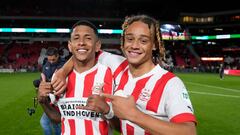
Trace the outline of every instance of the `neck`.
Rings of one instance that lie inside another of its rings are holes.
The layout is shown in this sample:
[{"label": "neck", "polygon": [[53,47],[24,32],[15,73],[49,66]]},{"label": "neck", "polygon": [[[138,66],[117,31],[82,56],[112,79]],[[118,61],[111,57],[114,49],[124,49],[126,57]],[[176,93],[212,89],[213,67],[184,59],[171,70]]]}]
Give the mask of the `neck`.
[{"label": "neck", "polygon": [[97,62],[96,61],[95,59],[85,62],[79,61],[75,59],[74,62],[74,68],[78,73],[82,73],[90,69],[95,66]]},{"label": "neck", "polygon": [[155,67],[154,63],[150,62],[150,63],[141,64],[139,65],[135,65],[129,64],[129,69],[131,73],[134,78],[139,77],[149,72]]}]

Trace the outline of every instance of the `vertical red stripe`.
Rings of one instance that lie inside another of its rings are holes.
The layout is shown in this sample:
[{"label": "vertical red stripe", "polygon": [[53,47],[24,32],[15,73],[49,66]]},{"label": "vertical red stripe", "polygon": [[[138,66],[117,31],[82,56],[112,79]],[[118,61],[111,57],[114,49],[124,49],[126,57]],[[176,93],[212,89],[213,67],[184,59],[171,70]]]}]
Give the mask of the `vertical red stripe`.
[{"label": "vertical red stripe", "polygon": [[133,91],[132,95],[134,98],[136,102],[137,100],[139,96],[139,95],[144,87],[145,87],[146,83],[149,79],[151,76],[150,76],[148,77],[147,77],[137,81],[136,85]]},{"label": "vertical red stripe", "polygon": [[126,124],[127,131],[127,135],[134,135],[134,127],[128,124]]},{"label": "vertical red stripe", "polygon": [[112,73],[110,69],[111,68],[108,68],[104,77],[104,93],[112,94],[112,91],[113,87],[112,89],[113,78]]},{"label": "vertical red stripe", "polygon": [[128,61],[126,60],[124,60],[118,67],[113,74],[114,78],[115,79],[119,74],[120,73],[128,66]]},{"label": "vertical red stripe", "polygon": [[69,119],[68,121],[70,129],[70,135],[76,135],[75,119],[74,121],[74,119]]},{"label": "vertical red stripe", "polygon": [[68,78],[67,89],[66,93],[66,97],[74,97],[75,86],[76,80],[76,75],[73,71],[69,74]]},{"label": "vertical red stripe", "polygon": [[128,80],[128,70],[126,70],[123,74],[120,80],[120,83],[117,89],[118,90],[123,90],[125,85],[126,85],[126,84]]},{"label": "vertical red stripe", "polygon": [[[113,89],[112,84],[113,86],[112,82],[113,84],[113,78],[112,73],[110,68],[108,68],[104,77],[104,90],[103,88],[104,92],[104,93],[113,94]],[[108,98],[107,101],[110,101]]]},{"label": "vertical red stripe", "polygon": [[64,124],[65,118],[62,118],[61,123],[61,134],[63,135],[65,132],[65,125]]},{"label": "vertical red stripe", "polygon": [[93,131],[92,122],[91,120],[84,120],[85,126],[85,131],[86,135],[93,135]]},{"label": "vertical red stripe", "polygon": [[86,75],[84,80],[84,84],[83,97],[90,97],[88,96],[92,95],[92,90],[94,78],[97,72],[97,70],[94,71]]},{"label": "vertical red stripe", "polygon": [[173,73],[169,72],[168,72],[165,74],[157,81],[155,86],[151,95],[151,97],[147,104],[146,109],[149,110],[154,111],[152,112],[157,112],[158,107],[160,102],[163,91],[166,84],[169,80],[175,76]]},{"label": "vertical red stripe", "polygon": [[108,135],[108,125],[106,121],[99,121],[99,126],[100,134],[103,135]]}]

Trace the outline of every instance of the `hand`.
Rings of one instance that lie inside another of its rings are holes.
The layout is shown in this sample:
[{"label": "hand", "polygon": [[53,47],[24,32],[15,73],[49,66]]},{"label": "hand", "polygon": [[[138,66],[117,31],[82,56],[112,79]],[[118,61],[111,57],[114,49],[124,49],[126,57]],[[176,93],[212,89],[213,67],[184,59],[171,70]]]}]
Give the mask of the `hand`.
[{"label": "hand", "polygon": [[89,96],[87,102],[86,106],[82,106],[81,109],[91,110],[99,113],[107,114],[109,112],[110,108],[105,99],[105,98],[99,95],[94,94],[94,95]]},{"label": "hand", "polygon": [[51,82],[52,86],[55,91],[54,95],[59,95],[63,93],[64,93],[65,90],[67,86],[66,78],[66,74],[65,74],[63,69],[60,69],[56,71],[53,77]]},{"label": "hand", "polygon": [[47,103],[49,102],[48,97],[49,93],[52,92],[52,87],[50,82],[46,82],[46,77],[42,72],[41,75],[42,80],[39,86],[38,93],[38,102],[41,103]]},{"label": "hand", "polygon": [[136,104],[133,96],[124,97],[111,95],[112,94],[103,94],[100,96],[102,96],[111,100],[114,114],[116,116],[120,119],[126,119],[128,120],[132,118],[130,117],[133,117],[136,111],[140,111],[136,108]]}]

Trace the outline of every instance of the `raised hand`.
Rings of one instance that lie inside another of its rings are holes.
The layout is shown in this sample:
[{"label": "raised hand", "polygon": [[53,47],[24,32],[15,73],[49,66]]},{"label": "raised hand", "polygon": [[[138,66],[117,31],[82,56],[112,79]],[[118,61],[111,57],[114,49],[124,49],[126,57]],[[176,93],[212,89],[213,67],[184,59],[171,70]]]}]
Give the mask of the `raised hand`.
[{"label": "raised hand", "polygon": [[54,95],[59,95],[63,93],[64,93],[65,90],[67,86],[66,77],[65,73],[64,73],[63,69],[60,69],[55,72],[53,77],[51,81],[52,86],[55,92],[54,91]]},{"label": "raised hand", "polygon": [[110,99],[110,100],[112,104],[114,115],[118,117],[120,119],[129,119],[127,120],[131,119],[136,111],[140,111],[136,108],[136,104],[133,96],[129,96],[125,97],[115,95],[107,94],[102,94],[100,95],[106,98]]},{"label": "raised hand", "polygon": [[52,93],[52,89],[53,90],[50,82],[46,82],[46,77],[42,72],[41,75],[42,80],[39,86],[38,93],[38,99],[39,103],[48,103],[49,101],[48,96],[51,91]]},{"label": "raised hand", "polygon": [[81,109],[90,110],[100,113],[107,114],[109,112],[110,108],[104,97],[103,97],[99,95],[94,94],[90,96],[89,95],[86,106],[82,106]]}]

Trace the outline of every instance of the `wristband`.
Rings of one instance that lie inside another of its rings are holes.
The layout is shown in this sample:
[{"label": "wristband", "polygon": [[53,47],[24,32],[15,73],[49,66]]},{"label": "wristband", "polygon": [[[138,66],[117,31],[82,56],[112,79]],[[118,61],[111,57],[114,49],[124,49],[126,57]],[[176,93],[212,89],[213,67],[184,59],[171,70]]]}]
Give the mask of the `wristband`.
[{"label": "wristband", "polygon": [[106,114],[103,116],[107,119],[112,119],[114,117],[114,113],[112,107],[112,103],[108,103],[109,107],[109,111],[108,114]]},{"label": "wristband", "polygon": [[54,96],[52,93],[49,93],[50,103],[55,104],[56,100],[55,94]]}]

